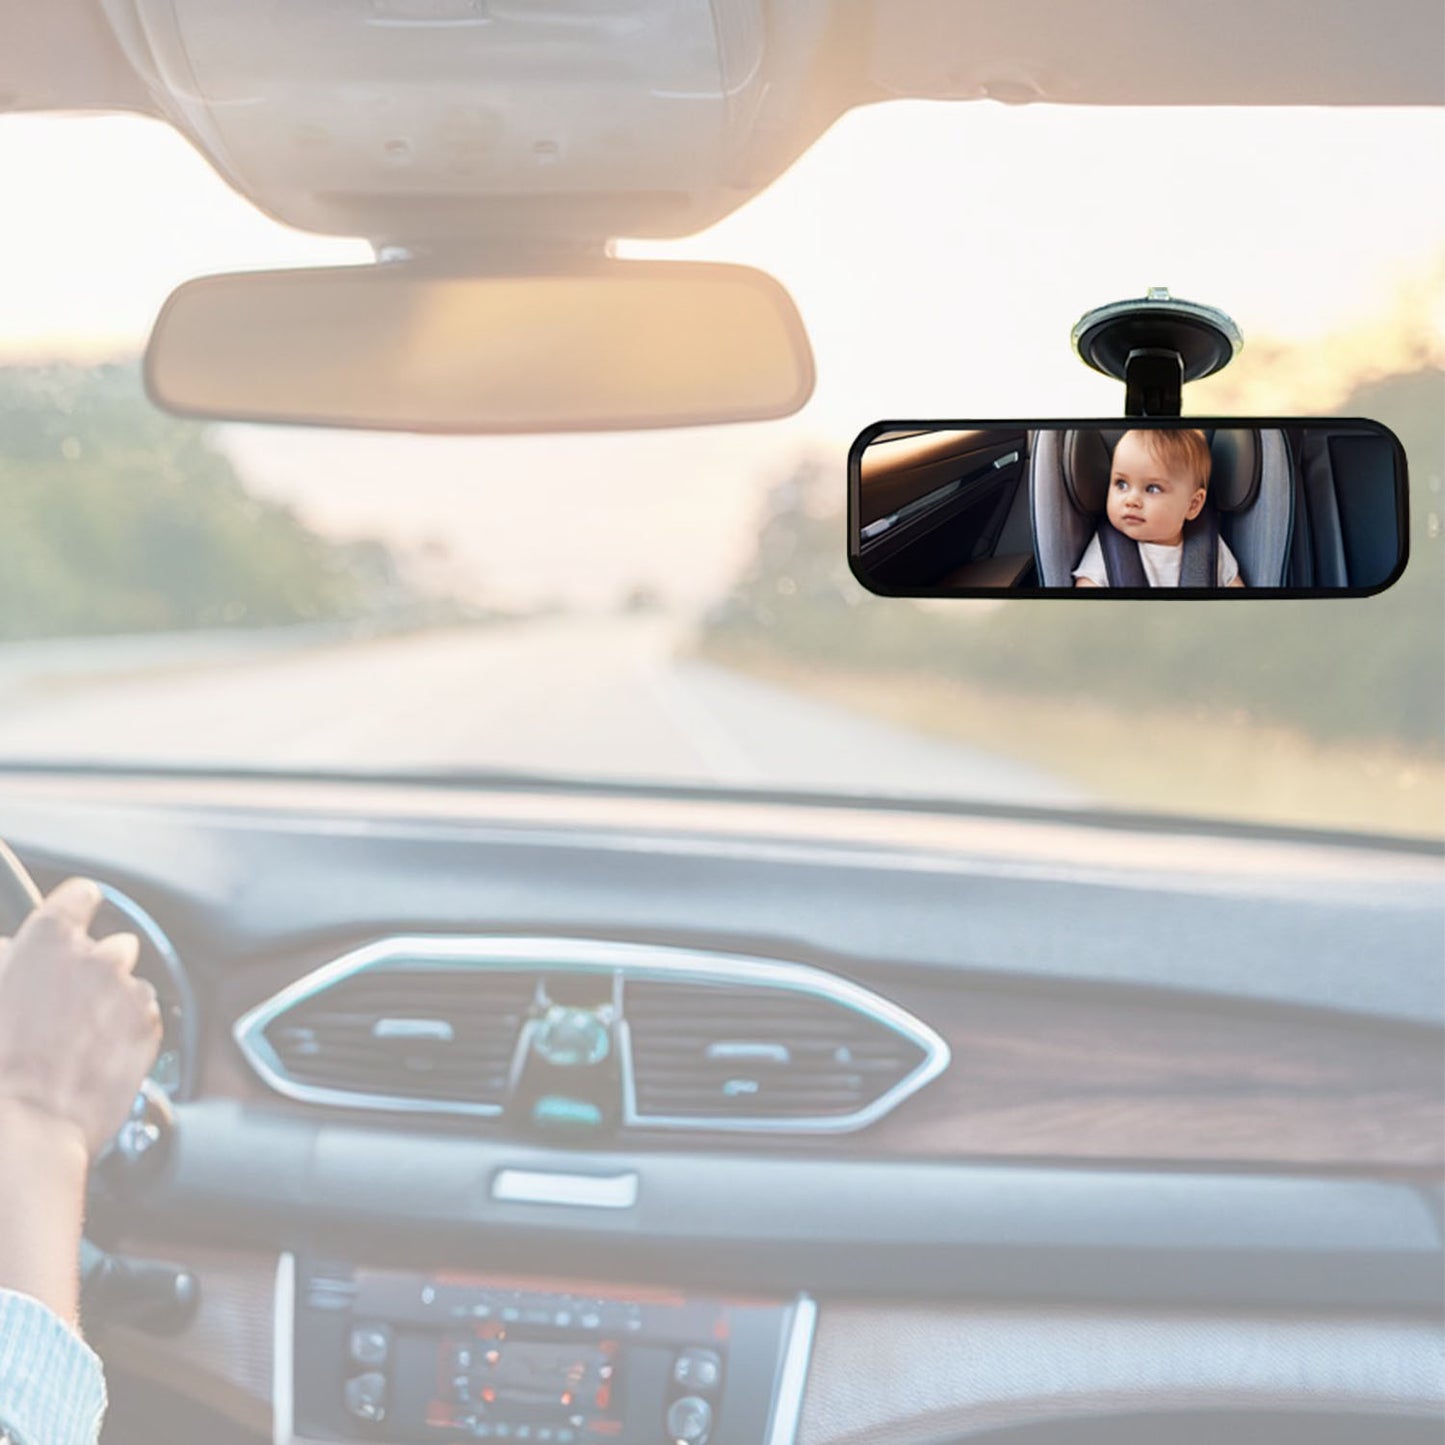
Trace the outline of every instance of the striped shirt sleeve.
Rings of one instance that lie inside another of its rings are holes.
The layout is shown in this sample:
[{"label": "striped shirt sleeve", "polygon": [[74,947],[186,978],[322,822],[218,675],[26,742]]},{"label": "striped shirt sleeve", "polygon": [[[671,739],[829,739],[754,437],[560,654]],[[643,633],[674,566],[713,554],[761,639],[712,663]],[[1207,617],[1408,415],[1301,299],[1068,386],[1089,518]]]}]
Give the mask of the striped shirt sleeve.
[{"label": "striped shirt sleeve", "polygon": [[96,1445],[106,1401],[103,1371],[98,1357],[54,1312],[31,1297],[0,1288],[0,1441],[21,1445]]}]

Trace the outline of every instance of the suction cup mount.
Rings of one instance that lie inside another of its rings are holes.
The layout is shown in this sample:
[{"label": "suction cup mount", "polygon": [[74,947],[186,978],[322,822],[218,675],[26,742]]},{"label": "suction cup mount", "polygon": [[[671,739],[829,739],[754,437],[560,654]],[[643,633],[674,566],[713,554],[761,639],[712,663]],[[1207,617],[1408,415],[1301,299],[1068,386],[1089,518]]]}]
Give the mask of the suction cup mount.
[{"label": "suction cup mount", "polygon": [[1150,288],[1145,297],[1114,302],[1089,311],[1073,326],[1072,341],[1076,353],[1090,367],[1126,383],[1126,416],[1180,416],[1182,384],[1220,371],[1243,347],[1242,335],[1233,320],[1219,309],[1173,298],[1167,288]]}]

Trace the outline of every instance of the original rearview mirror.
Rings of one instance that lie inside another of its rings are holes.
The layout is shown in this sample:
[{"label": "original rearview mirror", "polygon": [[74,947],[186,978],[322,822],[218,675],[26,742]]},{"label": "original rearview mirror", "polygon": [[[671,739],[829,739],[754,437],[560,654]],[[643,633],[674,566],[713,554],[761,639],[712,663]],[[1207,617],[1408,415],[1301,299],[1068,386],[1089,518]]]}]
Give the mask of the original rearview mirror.
[{"label": "original rearview mirror", "polygon": [[860,434],[849,454],[848,562],[857,580],[876,594],[914,597],[1082,596],[1096,594],[1157,597],[1367,595],[1385,589],[1403,573],[1407,554],[1407,481],[1404,451],[1390,430],[1367,419],[1149,418],[1094,421],[882,422]]},{"label": "original rearview mirror", "polygon": [[805,404],[814,386],[813,360],[802,322],[788,293],[771,277],[747,267],[688,263],[605,262],[585,272],[553,275],[441,275],[402,264],[218,275],[185,283],[168,299],[152,331],[145,363],[147,389],[158,405],[174,412],[220,419],[456,434],[657,428],[759,420],[789,415]]}]

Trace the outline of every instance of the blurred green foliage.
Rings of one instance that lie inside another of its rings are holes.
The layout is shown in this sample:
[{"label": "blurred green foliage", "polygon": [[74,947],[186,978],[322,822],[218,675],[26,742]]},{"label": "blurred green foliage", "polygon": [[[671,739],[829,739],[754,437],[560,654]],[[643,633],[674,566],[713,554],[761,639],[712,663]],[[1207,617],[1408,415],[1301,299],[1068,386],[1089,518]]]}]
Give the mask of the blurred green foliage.
[{"label": "blurred green foliage", "polygon": [[725,601],[710,616],[704,645],[722,653],[737,645],[871,674],[883,688],[889,673],[926,674],[1037,697],[1055,706],[1082,697],[1296,726],[1320,740],[1366,739],[1437,748],[1445,731],[1445,540],[1441,534],[1445,464],[1445,375],[1431,370],[1386,379],[1355,391],[1338,413],[1381,420],[1401,437],[1410,465],[1411,549],[1407,572],[1395,586],[1374,598],[1087,607],[1046,600],[923,604],[873,597],[853,579],[846,565],[841,466],[810,460],[774,489],[756,554]]},{"label": "blurred green foliage", "polygon": [[288,509],[250,494],[204,424],[174,419],[146,400],[136,366],[119,364],[90,369],[58,366],[0,368],[0,639],[217,627],[249,627],[346,619],[369,613],[401,591],[391,553],[380,543],[335,544],[313,533]]}]

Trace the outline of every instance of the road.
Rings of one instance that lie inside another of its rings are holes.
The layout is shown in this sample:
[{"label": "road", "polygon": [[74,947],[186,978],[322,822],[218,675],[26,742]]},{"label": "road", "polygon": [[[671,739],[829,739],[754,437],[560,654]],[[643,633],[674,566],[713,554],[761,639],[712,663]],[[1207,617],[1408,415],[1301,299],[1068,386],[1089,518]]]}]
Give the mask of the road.
[{"label": "road", "polygon": [[0,757],[31,759],[103,758],[164,763],[239,763],[258,766],[390,769],[481,769],[770,788],[936,796],[1071,806],[1088,800],[1065,780],[988,753],[927,738],[678,653],[683,634],[666,619],[643,617],[536,621],[502,627],[458,629],[257,654],[228,647],[206,662],[191,649],[178,665],[76,679],[73,663],[57,682],[12,690],[0,708]]}]

